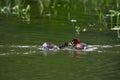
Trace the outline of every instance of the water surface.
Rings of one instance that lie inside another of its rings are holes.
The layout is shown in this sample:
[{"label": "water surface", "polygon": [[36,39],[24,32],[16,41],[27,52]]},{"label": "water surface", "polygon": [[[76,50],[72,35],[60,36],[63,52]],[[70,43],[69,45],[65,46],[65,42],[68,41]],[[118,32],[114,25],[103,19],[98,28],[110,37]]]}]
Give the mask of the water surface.
[{"label": "water surface", "polygon": [[8,46],[0,45],[0,75],[1,79],[6,80],[8,79],[13,80],[11,79],[24,80],[24,79],[29,80],[40,79],[45,80],[52,79],[59,80],[63,79],[64,80],[75,80],[73,79],[82,80],[119,80],[120,70],[120,50],[119,52],[120,45],[89,45],[92,46],[99,48],[91,52],[80,51],[62,50],[54,52],[50,51],[42,51],[37,48],[41,47],[36,45],[31,46],[15,45]]}]

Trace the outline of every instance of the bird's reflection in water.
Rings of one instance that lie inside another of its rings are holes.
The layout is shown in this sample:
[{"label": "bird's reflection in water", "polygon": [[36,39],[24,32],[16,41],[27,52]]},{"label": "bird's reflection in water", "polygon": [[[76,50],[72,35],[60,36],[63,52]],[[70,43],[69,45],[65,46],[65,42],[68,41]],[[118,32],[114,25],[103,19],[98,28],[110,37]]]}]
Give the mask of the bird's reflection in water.
[{"label": "bird's reflection in water", "polygon": [[81,52],[79,51],[74,51],[73,53],[75,58],[80,58]]},{"label": "bird's reflection in water", "polygon": [[82,56],[80,55],[88,54],[86,52],[82,51],[75,51],[74,50],[73,55],[75,58],[80,58]]},{"label": "bird's reflection in water", "polygon": [[57,51],[53,51],[45,50],[42,52],[44,56],[51,55],[55,55]]},{"label": "bird's reflection in water", "polygon": [[[82,54],[86,54],[86,52],[82,51],[64,51],[61,53],[66,53],[64,54],[68,53],[72,56],[76,58],[80,58]],[[60,52],[61,51],[53,51],[45,50],[42,52],[44,56],[50,55],[54,55]]]}]

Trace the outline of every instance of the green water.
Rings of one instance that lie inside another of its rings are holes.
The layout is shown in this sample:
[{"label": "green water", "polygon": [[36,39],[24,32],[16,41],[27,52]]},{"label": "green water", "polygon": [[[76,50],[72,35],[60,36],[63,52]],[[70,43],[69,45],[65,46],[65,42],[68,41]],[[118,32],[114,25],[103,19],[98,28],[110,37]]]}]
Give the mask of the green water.
[{"label": "green water", "polygon": [[[64,8],[64,5],[60,5],[62,6],[56,8],[57,12],[57,14],[55,17],[54,10],[50,12],[52,15],[51,17],[45,15],[49,13],[46,9],[42,16],[39,16],[39,14],[36,10],[36,7],[34,10],[34,2],[31,7],[33,11],[32,12],[30,24],[21,20],[21,19],[16,17],[12,15],[7,16],[3,14],[0,14],[0,80],[119,80],[120,78],[120,58],[119,60],[120,54],[120,49],[119,51],[120,45],[120,40],[117,36],[116,31],[111,31],[110,28],[110,24],[108,24],[106,28],[104,24],[100,24],[99,21],[98,17],[94,11],[94,7],[95,7],[92,3],[88,1],[86,10],[85,12],[83,3],[80,3],[82,7],[78,7],[79,5],[80,4],[75,1],[77,8],[73,7],[70,9],[71,15],[70,19],[68,19],[68,14],[67,7]],[[81,41],[86,43],[89,45],[101,45],[95,51],[87,52],[82,51],[78,52],[70,51],[62,51],[62,50],[54,52],[48,52],[50,51],[45,52],[38,49],[43,43],[47,41],[53,43],[57,45],[60,45],[65,42],[70,41],[76,37],[80,37]],[[106,8],[104,13],[108,13],[107,8],[116,9],[115,5],[113,5],[115,2],[110,1],[110,5]],[[80,34],[76,35],[75,29],[75,25],[80,27]],[[77,22],[72,24],[71,20],[73,19],[77,20]],[[102,47],[105,46],[108,45],[107,47]],[[86,29],[86,31],[82,30]]]},{"label": "green water", "polygon": [[72,51],[68,51],[46,52],[48,53],[47,55],[42,52],[44,51],[38,50],[38,46],[31,46],[24,48],[26,47],[21,47],[21,48],[14,45],[12,47],[10,46],[1,46],[0,49],[0,78],[3,80],[26,80],[62,80],[60,79],[67,80],[76,80],[74,79],[81,80],[119,80],[120,78],[120,62],[119,58],[120,56],[119,45],[108,47],[102,47],[102,44],[97,50],[90,52],[82,52],[76,53]]}]

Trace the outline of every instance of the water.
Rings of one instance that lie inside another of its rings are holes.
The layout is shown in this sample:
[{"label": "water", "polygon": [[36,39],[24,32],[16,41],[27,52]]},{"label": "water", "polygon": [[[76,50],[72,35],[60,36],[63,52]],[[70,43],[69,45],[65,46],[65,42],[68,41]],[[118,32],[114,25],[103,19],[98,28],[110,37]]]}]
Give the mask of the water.
[{"label": "water", "polygon": [[70,49],[64,50],[52,51],[40,50],[38,49],[42,46],[36,45],[31,45],[33,46],[25,45],[9,45],[11,46],[0,45],[0,72],[1,70],[0,75],[3,80],[5,80],[9,78],[12,80],[13,79],[28,79],[32,80],[37,79],[47,80],[49,79],[62,80],[60,79],[67,80],[67,79],[74,80],[74,79],[83,80],[119,80],[120,70],[120,59],[119,61],[120,53],[120,49],[119,51],[120,45],[90,45],[88,46],[97,47],[97,49],[92,51],[75,51]]},{"label": "water", "polygon": [[[106,24],[100,23],[99,16],[95,10],[97,8],[101,8],[105,16],[111,8],[116,10],[115,2],[111,0],[105,0],[109,2],[107,3],[101,3],[105,1],[101,0],[100,2],[101,2],[99,6],[94,3],[94,0],[89,1],[84,5],[82,1],[83,0],[80,0],[80,5],[76,0],[74,6],[70,5],[70,9],[66,5],[68,4],[61,4],[63,3],[56,4],[56,7],[49,10],[45,8],[43,15],[39,16],[39,10],[38,12],[36,7],[36,3],[32,3],[31,10],[31,19],[30,24],[27,23],[23,21],[19,18],[14,16],[15,15],[10,15],[6,16],[5,14],[0,14],[0,80],[119,80],[120,78],[120,43],[120,39],[117,38],[117,36],[116,32],[110,30],[110,26],[111,27],[109,18],[104,17],[106,18],[103,20],[107,20],[108,24]],[[76,37],[80,38],[82,42],[84,42],[90,46],[88,47],[94,47],[90,50],[84,51],[78,51],[67,48],[63,50],[52,51],[40,50],[42,43],[46,42],[50,42],[54,43],[57,45],[63,44],[62,43],[71,41],[71,40]],[[76,27],[80,28],[77,30],[79,34],[76,34],[75,26]]]},{"label": "water", "polygon": [[10,45],[8,46],[4,45],[0,45],[0,54],[1,56],[4,55],[2,56],[6,55],[4,56],[11,55],[20,55],[24,54],[22,55],[26,54],[24,55],[37,54],[42,54],[46,56],[50,54],[48,53],[51,52],[51,54],[57,54],[55,53],[65,52],[69,53],[69,51],[72,55],[75,51],[77,53],[78,52],[80,54],[84,54],[85,53],[86,54],[92,52],[102,53],[106,52],[109,53],[107,52],[114,53],[119,53],[119,49],[120,45],[88,45],[88,49],[78,50],[73,49],[71,48],[67,48],[67,47],[60,50],[56,50],[50,49],[52,50],[46,50],[41,47],[43,46],[37,45],[31,45],[33,46],[27,45]]}]

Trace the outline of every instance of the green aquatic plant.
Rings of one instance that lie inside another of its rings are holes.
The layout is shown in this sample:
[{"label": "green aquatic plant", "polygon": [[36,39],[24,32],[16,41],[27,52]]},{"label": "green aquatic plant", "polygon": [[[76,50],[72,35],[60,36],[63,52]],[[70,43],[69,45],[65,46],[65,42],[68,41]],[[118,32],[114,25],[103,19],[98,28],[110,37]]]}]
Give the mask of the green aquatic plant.
[{"label": "green aquatic plant", "polygon": [[72,19],[71,18],[71,13],[69,12],[68,11],[67,16],[68,20]]},{"label": "green aquatic plant", "polygon": [[105,0],[106,2],[106,6],[110,5],[109,4],[109,0]]},{"label": "green aquatic plant", "polygon": [[1,8],[1,13],[6,14],[6,16],[8,16],[10,8],[7,6],[5,6]]},{"label": "green aquatic plant", "polygon": [[117,21],[116,24],[118,27],[119,25],[119,23],[120,19],[119,21],[120,12],[118,11],[116,11],[117,20],[115,21]]},{"label": "green aquatic plant", "polygon": [[[116,11],[117,15],[116,13],[117,17],[117,24],[116,22],[117,26],[115,27],[120,28],[119,21],[120,12],[118,11]],[[118,29],[117,32],[118,38],[120,38],[120,31]]]},{"label": "green aquatic plant", "polygon": [[[119,23],[120,19],[119,21],[120,12],[115,10],[110,10],[108,11],[112,13],[109,15],[107,15],[111,17],[111,28],[113,30],[117,30],[118,39],[119,37],[120,39],[120,34],[119,30],[120,26]],[[113,29],[112,27],[114,26],[112,25],[113,23],[113,18],[112,17],[116,16],[114,17],[116,17],[116,27],[115,25]]]},{"label": "green aquatic plant", "polygon": [[27,21],[28,25],[30,22],[30,5],[28,4],[26,8],[22,9],[22,15],[23,21]]},{"label": "green aquatic plant", "polygon": [[[28,22],[30,19],[30,15],[30,11],[28,11],[26,12],[25,8],[26,9],[27,9],[26,6],[29,5],[29,7],[34,4],[35,6],[34,5],[35,9],[33,8],[33,7],[30,8],[34,10],[32,10],[31,10],[32,15],[34,15],[34,11],[35,10],[36,10],[38,11],[35,11],[40,13],[40,16],[45,16],[45,15],[49,17],[52,15],[52,17],[55,16],[53,17],[58,17],[59,12],[63,12],[60,10],[65,10],[65,9],[67,10],[63,13],[61,13],[65,16],[67,16],[67,19],[70,20],[73,18],[74,18],[79,15],[75,15],[81,12],[77,11],[81,9],[78,8],[81,6],[83,9],[84,11],[83,12],[86,16],[86,12],[88,16],[89,15],[91,14],[88,14],[93,12],[87,12],[88,10],[90,11],[94,11],[92,10],[96,9],[96,11],[99,23],[103,23],[103,16],[106,11],[111,8],[116,8],[117,5],[117,11],[119,8],[119,3],[120,1],[118,0],[113,0],[115,1],[109,0],[78,0],[80,1],[72,0],[29,0],[31,1],[23,0],[0,0],[0,5],[1,9],[0,9],[1,11],[0,12],[3,13],[8,16],[9,15],[14,15],[21,19],[25,19],[27,19]],[[111,11],[112,16],[111,14],[110,16],[111,20],[111,27],[113,26],[113,22],[112,20],[114,16],[113,15]],[[108,5],[110,5],[115,5],[112,7]],[[118,19],[117,22],[118,23],[119,21],[118,20],[120,19],[116,18]],[[29,14],[29,19],[28,16],[28,12]],[[104,9],[106,8],[107,10]],[[25,17],[25,16],[26,14],[26,18]],[[24,18],[23,18],[21,17],[24,17]],[[80,3],[80,6],[79,5]],[[91,4],[93,5],[90,5]],[[82,12],[81,13],[82,15]]]},{"label": "green aquatic plant", "polygon": [[88,0],[83,0],[84,8],[84,12],[86,15],[87,8],[87,4]]},{"label": "green aquatic plant", "polygon": [[117,37],[120,38],[120,26],[113,26],[115,27],[110,29],[112,30],[116,30],[117,32]]},{"label": "green aquatic plant", "polygon": [[119,8],[119,0],[116,0],[116,6],[118,10]]},{"label": "green aquatic plant", "polygon": [[114,17],[116,13],[115,10],[109,10],[110,14],[105,15],[108,16],[110,16],[111,28],[113,27],[113,17]]},{"label": "green aquatic plant", "polygon": [[[22,0],[15,0],[15,10],[18,17],[20,17],[22,12]],[[14,9],[14,8],[13,7],[13,9]]]},{"label": "green aquatic plant", "polygon": [[96,12],[98,16],[99,23],[101,24],[102,22],[103,13],[101,9],[99,8],[95,8]]},{"label": "green aquatic plant", "polygon": [[[1,12],[1,13],[6,14],[7,17],[11,12],[11,5],[10,0],[8,0],[4,2],[6,3],[4,4],[3,5],[4,6],[1,6],[0,5],[1,9],[0,8]],[[2,5],[2,4],[3,2],[1,0],[1,4]]]},{"label": "green aquatic plant", "polygon": [[17,16],[19,18],[23,19],[23,21],[27,21],[28,24],[30,21],[30,4],[27,4],[26,8],[25,9],[24,0],[15,0],[15,3],[13,7],[12,8],[12,14]]},{"label": "green aquatic plant", "polygon": [[76,36],[80,34],[80,27],[79,26],[75,26],[75,32]]},{"label": "green aquatic plant", "polygon": [[[117,30],[117,33],[119,39],[120,37],[120,30]],[[116,26],[119,27],[120,29],[120,26]]]},{"label": "green aquatic plant", "polygon": [[[1,7],[0,11],[1,9],[1,13],[5,14],[6,16],[10,15],[14,15],[18,17],[19,18],[23,19],[23,21],[31,22],[30,21],[30,4],[27,4],[27,5],[26,9],[25,6],[24,2],[26,1],[23,0],[15,0],[13,1],[9,0],[4,1],[6,2],[4,6],[2,7]],[[2,3],[2,2],[1,1],[1,3]]]},{"label": "green aquatic plant", "polygon": [[45,7],[49,7],[51,3],[51,0],[43,0],[43,3]]},{"label": "green aquatic plant", "polygon": [[104,14],[103,4],[105,4],[105,1],[103,0],[97,1],[99,0],[92,0],[93,7],[95,11],[96,16],[97,14],[98,19],[98,23],[103,24],[103,20]]},{"label": "green aquatic plant", "polygon": [[50,5],[50,4],[54,4],[56,0],[55,1],[51,0],[35,0],[33,1],[37,2],[37,7],[38,5],[40,15],[42,15],[46,7],[48,7],[49,9]]},{"label": "green aquatic plant", "polygon": [[44,8],[44,6],[42,0],[37,0],[38,2],[40,15],[42,15]]},{"label": "green aquatic plant", "polygon": [[119,26],[119,23],[120,19],[119,21],[120,12],[115,10],[109,10],[110,14],[105,15],[108,16],[110,16],[111,26],[112,29],[113,25],[113,17],[117,16],[116,17],[116,25]]}]

